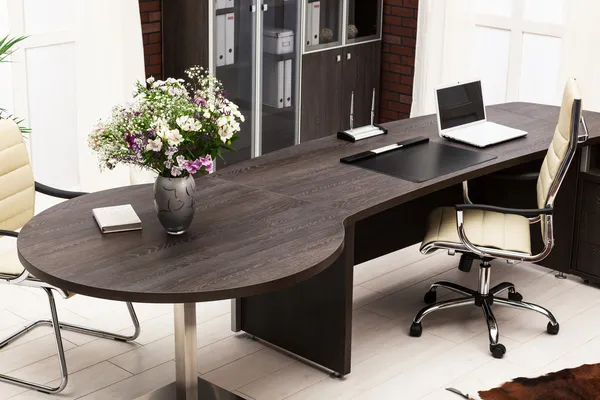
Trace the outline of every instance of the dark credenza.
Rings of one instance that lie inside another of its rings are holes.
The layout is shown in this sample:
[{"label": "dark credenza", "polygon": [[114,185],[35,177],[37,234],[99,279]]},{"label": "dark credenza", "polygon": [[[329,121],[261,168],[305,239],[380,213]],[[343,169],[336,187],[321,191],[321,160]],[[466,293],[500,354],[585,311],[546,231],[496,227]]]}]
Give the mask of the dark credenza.
[{"label": "dark credenza", "polygon": [[349,128],[352,93],[354,92],[354,127],[370,124],[373,89],[376,91],[375,122],[378,122],[378,113],[380,78],[381,52],[381,40],[367,43],[348,46],[304,55],[302,62],[303,70],[302,91],[301,132],[300,138],[303,142],[328,136]]},{"label": "dark credenza", "polygon": [[579,173],[578,187],[577,194],[578,192],[576,227],[574,238],[573,255],[570,272],[594,283],[600,283],[600,169],[598,169],[597,161],[599,148],[595,146],[589,149],[590,155],[590,166],[583,165],[584,170]]}]

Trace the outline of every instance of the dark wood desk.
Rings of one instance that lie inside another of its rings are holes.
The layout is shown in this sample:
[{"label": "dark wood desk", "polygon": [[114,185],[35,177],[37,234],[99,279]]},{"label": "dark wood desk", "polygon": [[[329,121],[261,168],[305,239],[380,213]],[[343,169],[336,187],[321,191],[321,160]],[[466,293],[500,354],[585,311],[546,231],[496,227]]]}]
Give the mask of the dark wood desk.
[{"label": "dark wood desk", "polygon": [[[152,191],[149,185],[121,188],[87,195],[58,205],[33,218],[23,229],[18,240],[19,257],[27,269],[43,280],[73,292],[109,299],[139,302],[181,303],[176,309],[178,353],[184,361],[185,349],[192,351],[194,344],[189,341],[194,302],[237,297],[234,326],[343,375],[350,373],[353,265],[417,242],[422,238],[425,217],[432,207],[460,202],[458,186],[461,182],[543,158],[550,142],[558,117],[558,107],[514,103],[488,108],[488,120],[530,132],[527,137],[484,149],[498,158],[424,183],[412,183],[338,162],[341,157],[420,135],[439,140],[434,115],[386,124],[388,135],[352,144],[330,137],[306,143],[226,168],[211,176],[198,179],[196,218],[188,234],[178,237],[169,237],[160,228],[152,207]],[[91,214],[91,208],[131,202],[143,221],[143,231],[101,236]],[[600,114],[584,113],[592,136],[587,144],[600,142]],[[182,370],[182,374],[192,374],[193,366]]]}]

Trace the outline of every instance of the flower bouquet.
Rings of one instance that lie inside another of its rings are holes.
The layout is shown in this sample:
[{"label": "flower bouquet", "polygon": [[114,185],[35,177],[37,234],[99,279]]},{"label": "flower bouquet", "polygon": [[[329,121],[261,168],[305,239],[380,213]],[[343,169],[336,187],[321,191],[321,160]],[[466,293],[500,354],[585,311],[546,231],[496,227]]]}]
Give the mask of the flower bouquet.
[{"label": "flower bouquet", "polygon": [[180,234],[185,232],[191,223],[194,215],[195,175],[212,173],[214,162],[223,150],[233,151],[231,145],[237,138],[244,118],[235,104],[227,99],[221,84],[215,77],[200,67],[193,67],[186,70],[187,80],[169,78],[165,81],[149,78],[146,85],[138,82],[132,103],[115,107],[107,120],[98,123],[89,137],[89,146],[98,154],[101,168],[113,169],[119,163],[136,166],[157,172],[158,176],[154,186],[155,206],[160,221],[169,234]]}]

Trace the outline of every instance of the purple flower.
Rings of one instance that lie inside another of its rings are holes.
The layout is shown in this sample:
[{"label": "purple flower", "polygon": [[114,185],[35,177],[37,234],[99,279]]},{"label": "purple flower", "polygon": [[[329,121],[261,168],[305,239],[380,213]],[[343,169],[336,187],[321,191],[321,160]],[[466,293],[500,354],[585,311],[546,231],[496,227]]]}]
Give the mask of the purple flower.
[{"label": "purple flower", "polygon": [[168,160],[172,160],[173,155],[178,151],[177,147],[171,146],[170,146],[166,149],[168,150],[164,153],[167,155],[168,159]]},{"label": "purple flower", "polygon": [[207,104],[206,100],[200,97],[195,97],[193,101],[195,104],[199,105],[203,105],[203,106]]},{"label": "purple flower", "polygon": [[180,176],[182,172],[181,169],[175,166],[174,165],[171,169],[171,175],[174,177]]},{"label": "purple flower", "polygon": [[213,164],[211,156],[207,154],[207,157],[200,157],[199,159],[191,161],[187,161],[183,162],[182,167],[184,169],[191,175],[194,175],[204,167],[207,172],[212,172]]},{"label": "purple flower", "polygon": [[130,149],[134,149],[136,136],[133,135],[129,133],[127,135],[126,133],[125,139],[128,144]]},{"label": "purple flower", "polygon": [[200,157],[202,164],[205,168],[207,172],[211,173],[213,172],[214,164],[211,155],[208,155],[204,158]]}]

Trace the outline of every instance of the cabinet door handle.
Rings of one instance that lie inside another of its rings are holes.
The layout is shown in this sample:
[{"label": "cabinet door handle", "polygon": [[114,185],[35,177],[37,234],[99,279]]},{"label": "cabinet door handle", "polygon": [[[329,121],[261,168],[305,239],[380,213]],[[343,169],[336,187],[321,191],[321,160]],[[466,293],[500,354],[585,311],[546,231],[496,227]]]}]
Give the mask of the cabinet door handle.
[{"label": "cabinet door handle", "polygon": [[341,61],[341,55],[337,55],[336,58],[338,63],[339,62]]},{"label": "cabinet door handle", "polygon": [[266,4],[262,4],[262,5],[261,7],[263,12],[264,12],[268,10],[268,5]]},{"label": "cabinet door handle", "polygon": [[252,13],[254,13],[258,10],[257,9],[256,5],[251,5],[249,7],[249,11]]},{"label": "cabinet door handle", "polygon": [[347,60],[350,60],[352,58],[352,54],[351,53],[347,53]]}]

